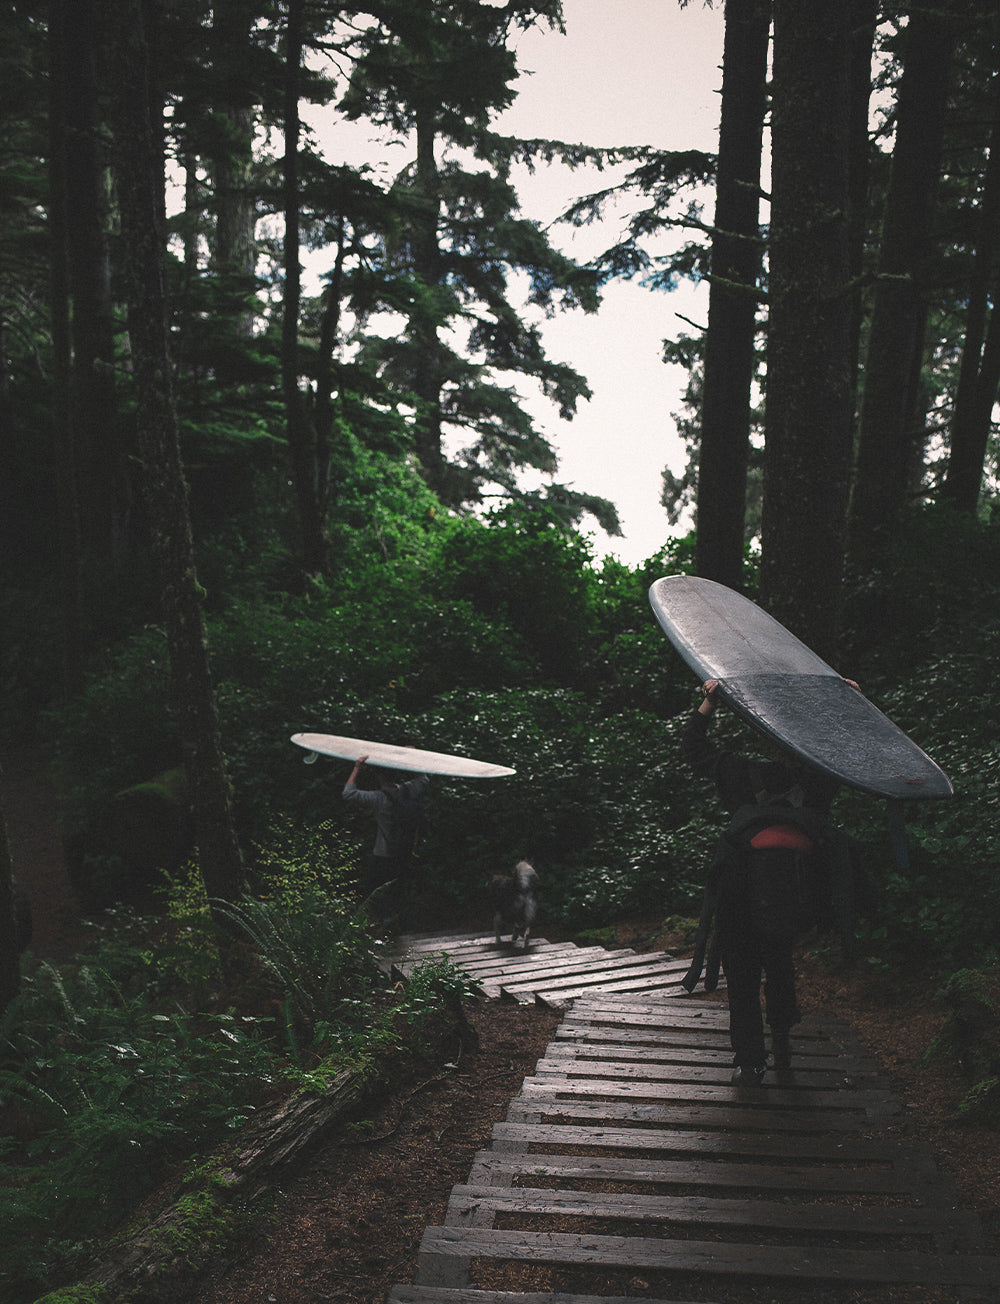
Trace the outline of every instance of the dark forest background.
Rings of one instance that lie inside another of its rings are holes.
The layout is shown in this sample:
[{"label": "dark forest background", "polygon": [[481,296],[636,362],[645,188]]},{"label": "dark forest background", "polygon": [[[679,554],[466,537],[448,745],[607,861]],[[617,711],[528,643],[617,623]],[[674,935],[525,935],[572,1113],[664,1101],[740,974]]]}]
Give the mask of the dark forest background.
[{"label": "dark forest background", "polygon": [[[544,865],[556,911],[593,918],[655,898],[669,910],[692,907],[703,850],[692,793],[676,765],[671,733],[693,690],[649,619],[644,588],[658,574],[685,568],[747,590],[879,701],[957,776],[957,802],[918,814],[914,835],[935,845],[936,881],[963,880],[991,859],[985,832],[992,785],[997,383],[997,21],[991,5],[880,6],[846,0],[806,19],[793,6],[729,3],[717,155],[497,137],[490,120],[517,95],[513,37],[529,24],[561,29],[560,5],[457,3],[342,5],[59,3],[13,5],[4,21],[3,462],[4,728],[10,741],[38,740],[58,774],[68,838],[85,838],[116,793],[183,768],[204,878],[216,896],[237,896],[274,821],[344,823],[335,769],[301,770],[286,738],[300,728],[395,739],[507,761],[519,770],[510,784],[439,786],[425,860],[444,891],[465,897],[488,869],[525,854]],[[692,452],[686,477],[664,476],[664,502],[676,514],[693,507],[698,528],[637,569],[594,558],[586,522],[617,528],[613,503],[560,486],[553,448],[519,401],[516,384],[534,383],[566,417],[587,394],[586,377],[545,355],[534,311],[593,311],[612,276],[639,276],[664,296],[680,275],[710,280],[707,330],[663,345],[692,375],[681,423]],[[628,234],[588,267],[574,264],[519,207],[509,178],[515,159],[541,167],[627,161],[624,184],[580,199],[565,221],[590,222],[624,192],[634,211]],[[302,116],[314,104],[405,141],[409,159],[391,182],[325,161]],[[303,292],[303,252],[327,260],[319,294]],[[768,191],[760,188],[763,126],[771,138]],[[673,253],[649,253],[651,235],[673,229]],[[846,817],[878,825],[858,798]],[[125,853],[87,845],[91,859]]]},{"label": "dark forest background", "polygon": [[[517,767],[507,781],[434,783],[420,861],[436,924],[478,912],[483,878],[525,855],[543,876],[547,917],[569,928],[598,927],[627,915],[695,916],[717,820],[706,793],[678,764],[677,736],[696,689],[650,617],[645,590],[659,575],[686,570],[744,589],[852,679],[952,775],[954,801],[912,805],[907,870],[893,859],[882,804],[842,793],[837,818],[865,843],[879,905],[861,931],[873,963],[922,954],[941,969],[998,961],[998,726],[1000,270],[1000,23],[994,3],[728,0],[717,152],[503,138],[490,125],[518,93],[514,36],[530,24],[561,32],[560,3],[386,0],[362,6],[303,0],[41,0],[7,5],[0,16],[0,330],[1,721],[6,752],[40,754],[57,785],[73,886],[87,911],[124,903],[161,912],[248,910],[296,884],[353,920],[357,865],[371,835],[339,799],[346,766],[303,767],[289,735],[320,730],[457,752]],[[534,388],[566,419],[588,395],[586,377],[544,351],[538,314],[595,310],[613,277],[637,277],[665,299],[680,276],[709,281],[708,323],[663,345],[691,376],[678,422],[691,450],[686,473],[663,475],[664,507],[696,525],[637,568],[596,557],[588,528],[618,528],[613,503],[560,484],[554,449],[518,396]],[[588,265],[576,263],[519,206],[510,176],[518,161],[540,168],[626,164],[625,182],[575,203],[565,223],[587,223],[624,198],[633,217],[625,236]],[[395,178],[328,162],[303,119],[318,104],[336,121],[365,121],[405,146]],[[1,1005],[19,991],[14,902],[6,867],[0,874]],[[301,277],[304,252],[325,265],[319,292]]]}]

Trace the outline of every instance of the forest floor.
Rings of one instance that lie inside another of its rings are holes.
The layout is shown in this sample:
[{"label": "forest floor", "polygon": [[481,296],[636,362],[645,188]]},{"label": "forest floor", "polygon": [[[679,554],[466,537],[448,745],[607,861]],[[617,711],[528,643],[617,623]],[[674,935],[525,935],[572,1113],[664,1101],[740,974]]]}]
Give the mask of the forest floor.
[{"label": "forest floor", "polygon": [[[457,1054],[457,1067],[387,1084],[381,1098],[369,1107],[364,1131],[348,1124],[323,1139],[309,1159],[283,1178],[267,1214],[241,1242],[221,1254],[198,1284],[187,1283],[175,1299],[186,1304],[382,1304],[393,1284],[413,1281],[422,1230],[442,1222],[451,1187],[467,1180],[475,1152],[488,1146],[493,1123],[502,1120],[524,1077],[532,1074],[560,1022],[557,1014],[495,1001],[482,1001],[470,1013],[478,1034],[478,1049]],[[968,1087],[955,1064],[919,1062],[945,1019],[934,974],[887,973],[862,963],[847,968],[822,953],[803,950],[798,959],[800,1003],[806,1012],[821,1012],[847,1022],[875,1056],[908,1117],[914,1135],[928,1145],[956,1187],[961,1205],[983,1219],[986,1252],[1000,1254],[1000,1133],[957,1123],[954,1110]],[[51,792],[27,755],[4,758],[4,806],[15,867],[33,903],[36,954],[57,961],[69,957],[85,935],[66,878]],[[616,944],[640,950],[671,948],[656,919],[633,919],[616,925]],[[485,927],[485,920],[438,920],[434,927]],[[741,1297],[748,1304],[767,1298],[749,1283]],[[562,932],[542,925],[539,934],[558,941]]]}]

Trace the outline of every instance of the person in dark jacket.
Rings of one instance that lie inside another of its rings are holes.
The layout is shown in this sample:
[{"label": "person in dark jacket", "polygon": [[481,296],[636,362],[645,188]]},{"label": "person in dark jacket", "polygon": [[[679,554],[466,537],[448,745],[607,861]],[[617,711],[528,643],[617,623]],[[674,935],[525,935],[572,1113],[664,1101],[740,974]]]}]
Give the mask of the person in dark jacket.
[{"label": "person in dark jacket", "polygon": [[[730,1035],[734,1058],[733,1082],[741,1086],[757,1086],[764,1080],[767,1062],[760,997],[762,978],[775,1069],[788,1069],[791,1059],[790,1030],[800,1018],[796,997],[794,957],[795,932],[776,933],[760,926],[747,898],[749,876],[729,875],[719,891],[715,919],[720,959],[727,983],[730,1014]],[[703,685],[703,700],[682,734],[682,754],[694,769],[714,783],[719,800],[730,817],[745,807],[805,809],[827,816],[837,784],[786,755],[776,759],[753,759],[717,748],[709,739],[709,723],[716,709],[718,681],[710,680]],[[780,821],[758,832],[752,845],[767,851],[809,851],[796,829]],[[724,847],[712,866],[722,865]]]}]

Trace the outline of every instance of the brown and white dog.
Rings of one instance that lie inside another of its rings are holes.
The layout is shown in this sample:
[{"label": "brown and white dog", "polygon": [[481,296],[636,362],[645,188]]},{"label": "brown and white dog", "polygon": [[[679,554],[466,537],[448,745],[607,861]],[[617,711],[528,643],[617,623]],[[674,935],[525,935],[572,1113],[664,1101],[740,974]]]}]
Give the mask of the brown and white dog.
[{"label": "brown and white dog", "polygon": [[519,861],[510,875],[496,874],[486,884],[487,892],[494,909],[494,924],[497,945],[501,943],[503,933],[509,930],[511,934],[510,945],[515,947],[520,934],[523,949],[527,950],[531,927],[536,917],[538,904],[537,893],[538,877],[533,867],[527,861]]}]

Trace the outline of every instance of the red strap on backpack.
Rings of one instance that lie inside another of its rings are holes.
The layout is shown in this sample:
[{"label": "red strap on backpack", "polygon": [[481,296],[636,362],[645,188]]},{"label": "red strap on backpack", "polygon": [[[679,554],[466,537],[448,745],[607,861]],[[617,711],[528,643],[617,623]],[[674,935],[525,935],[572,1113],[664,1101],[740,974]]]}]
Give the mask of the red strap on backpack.
[{"label": "red strap on backpack", "polygon": [[813,851],[813,842],[806,833],[796,826],[785,824],[778,824],[762,829],[751,840],[751,846],[756,849],[783,849],[806,853]]}]

